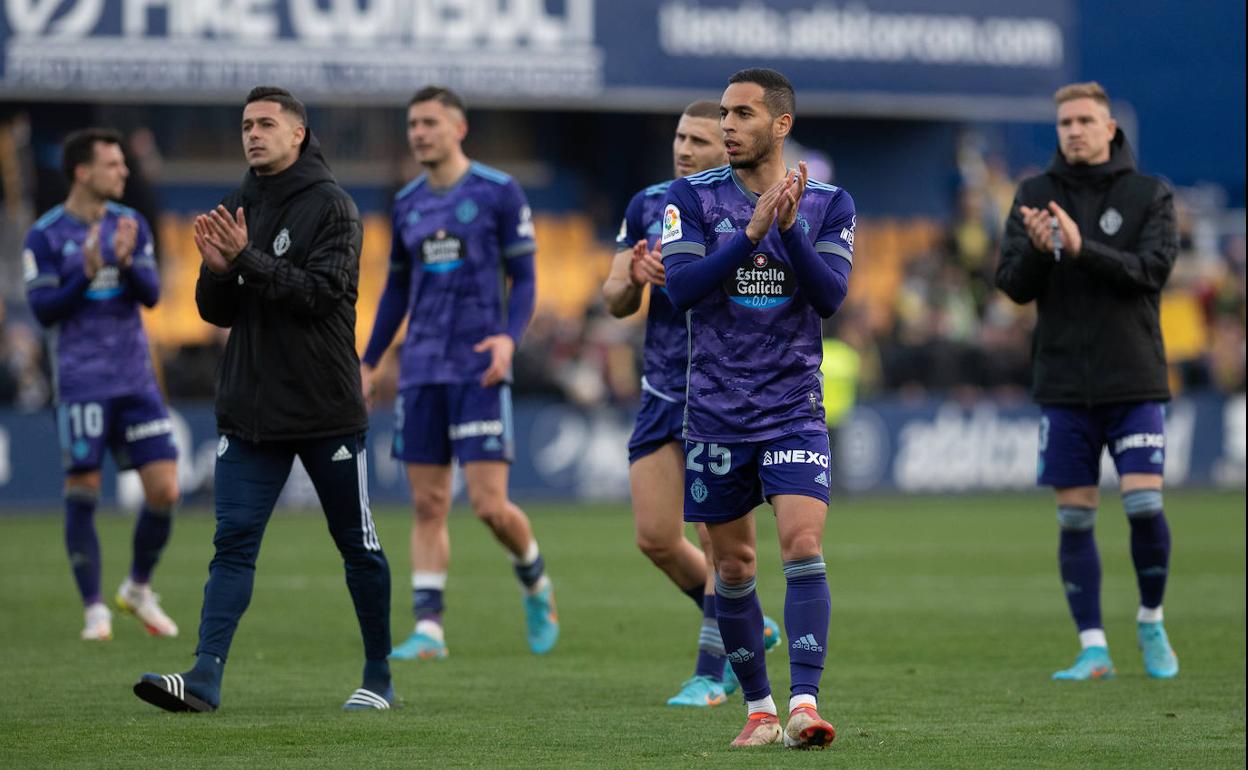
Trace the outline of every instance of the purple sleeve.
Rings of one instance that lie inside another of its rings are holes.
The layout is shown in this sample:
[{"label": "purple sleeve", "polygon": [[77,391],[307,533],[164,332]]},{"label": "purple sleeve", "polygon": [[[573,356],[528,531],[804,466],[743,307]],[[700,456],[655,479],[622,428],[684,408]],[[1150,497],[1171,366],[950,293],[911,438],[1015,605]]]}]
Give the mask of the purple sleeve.
[{"label": "purple sleeve", "polygon": [[627,206],[616,241],[617,250],[631,249],[635,242],[647,239],[647,225],[644,221],[644,211],[645,191],[643,190],[634,195]]},{"label": "purple sleeve", "polygon": [[531,211],[522,189],[516,181],[510,180],[502,192],[498,222],[498,233],[500,248],[505,259],[533,253],[536,249],[535,234]]},{"label": "purple sleeve", "polygon": [[701,202],[686,179],[677,179],[670,187],[664,204],[661,242],[667,294],[678,309],[687,310],[716,289],[749,254],[755,245],[741,231],[710,255],[706,254],[706,241],[702,229],[703,212]]},{"label": "purple sleeve", "polygon": [[52,326],[72,314],[86,302],[86,291],[90,283],[84,273],[77,272],[65,283],[55,288],[47,286],[28,289],[27,295],[30,307],[37,320],[44,326]]},{"label": "purple sleeve", "polygon": [[411,282],[411,260],[399,228],[395,224],[392,228],[390,271],[380,299],[372,333],[361,360],[367,365],[375,367],[391,343],[407,312]]},{"label": "purple sleeve", "polygon": [[716,289],[749,255],[755,244],[742,232],[738,232],[725,245],[706,257],[700,257],[690,252],[677,252],[669,255],[665,253],[663,262],[666,273],[666,289],[669,297],[678,309],[687,310]]},{"label": "purple sleeve", "polygon": [[813,308],[823,317],[828,317],[835,313],[847,294],[849,274],[852,268],[856,222],[856,209],[852,197],[844,190],[824,185],[822,189],[833,191],[812,245],[803,228],[793,227],[781,234],[782,241],[793,262],[799,285]]},{"label": "purple sleeve", "polygon": [[155,257],[153,243],[149,227],[143,218],[138,216],[138,234],[134,250],[134,256],[130,269],[123,273],[131,295],[146,307],[154,307],[159,300],[160,288],[160,279]]},{"label": "purple sleeve", "polygon": [[536,282],[534,254],[530,253],[522,256],[507,259],[505,264],[507,275],[512,279],[507,308],[507,333],[518,346],[534,311]]},{"label": "purple sleeve", "polygon": [[782,233],[782,241],[793,264],[801,291],[805,294],[809,303],[821,317],[827,318],[834,314],[846,296],[851,265],[844,257],[836,254],[821,255],[805,236],[800,227],[794,226]]},{"label": "purple sleeve", "polygon": [[86,291],[90,282],[81,270],[74,271],[67,280],[63,281],[59,272],[59,264],[42,231],[32,230],[28,235],[23,248],[23,266],[28,302],[35,317],[44,326],[54,325],[73,313],[86,302]]},{"label": "purple sleeve", "polygon": [[381,297],[373,329],[362,359],[365,364],[375,367],[389,346],[407,311],[411,274],[410,269],[403,271],[391,271]]}]

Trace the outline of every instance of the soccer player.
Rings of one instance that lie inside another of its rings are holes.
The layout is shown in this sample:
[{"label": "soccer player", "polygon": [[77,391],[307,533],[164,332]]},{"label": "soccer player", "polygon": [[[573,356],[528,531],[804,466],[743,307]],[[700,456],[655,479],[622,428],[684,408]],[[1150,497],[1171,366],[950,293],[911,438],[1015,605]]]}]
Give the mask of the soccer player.
[{"label": "soccer player", "polygon": [[[821,748],[835,739],[834,727],[818,715],[816,700],[824,664],[831,600],[821,548],[828,501],[829,445],[818,375],[821,357],[821,317],[831,317],[845,297],[852,262],[855,209],[849,194],[836,187],[808,179],[804,162],[797,173],[784,167],[783,146],[794,121],[795,95],[785,76],[771,69],[745,69],[732,76],[721,100],[721,124],[730,165],[673,181],[665,201],[661,240],[668,295],[676,307],[688,311],[690,354],[685,415],[685,520],[707,524],[715,563],[716,614],[723,641],[746,698],[748,719],[732,746],[758,746],[780,741],[793,748]],[[791,695],[786,726],[781,730],[765,667],[762,613],[755,589],[755,507],[766,498],[774,508],[787,586],[783,621],[790,644]]]},{"label": "soccer player", "polygon": [[[726,657],[715,616],[713,568],[710,562],[710,544],[704,523],[696,524],[701,550],[685,538],[682,515],[684,458],[682,438],[688,343],[684,313],[676,309],[667,297],[661,255],[657,250],[663,204],[670,181],[649,186],[636,194],[628,204],[617,241],[618,250],[603,289],[607,309],[616,317],[626,317],[638,311],[646,284],[652,285],[646,321],[642,406],[629,442],[630,482],[638,548],[699,606],[703,616],[694,675],[683,683],[681,690],[667,701],[668,705],[702,707],[719,705],[739,686]],[[707,99],[690,104],[680,117],[673,142],[673,162],[676,178],[724,165],[727,158],[719,125],[719,104]],[[779,642],[779,625],[766,618],[764,632],[769,648]]]},{"label": "soccer player", "polygon": [[261,86],[248,93],[242,116],[241,136],[249,169],[238,189],[228,194],[220,206],[195,220],[195,242],[203,260],[195,292],[200,315],[210,323],[231,330],[218,377],[216,411],[219,434],[214,486],[217,525],[203,604],[195,664],[190,671],[168,675],[144,674],[133,688],[139,698],[168,711],[207,712],[219,707],[223,671],[235,631],[251,597],[257,556],[267,524],[296,456],[308,472],[326,516],[329,531],[343,559],[347,582],[364,643],[363,683],[343,703],[346,710],[389,709],[394,700],[389,665],[390,573],[369,509],[365,433],[368,423],[354,343],[355,307],[362,228],[354,202],[336,182],[308,125],[304,105],[285,89]]},{"label": "soccer player", "polygon": [[393,456],[405,463],[414,507],[411,549],[414,632],[391,653],[397,659],[440,659],[448,654],[442,619],[450,553],[447,523],[451,505],[453,456],[462,466],[471,506],[509,555],[522,589],[529,648],[540,655],[551,651],[559,635],[552,585],[527,516],[507,498],[507,481],[513,450],[510,385],[512,356],[533,313],[535,292],[534,233],[530,211],[520,186],[505,173],[469,160],[461,147],[468,130],[463,99],[446,88],[431,85],[415,93],[407,108],[407,142],[425,172],[397,194],[394,206],[390,271],[360,370],[366,394],[371,393],[375,368],[405,317],[409,323],[400,353],[400,374]]},{"label": "soccer player", "polygon": [[1164,404],[1170,397],[1159,318],[1160,296],[1176,258],[1178,242],[1172,193],[1164,181],[1137,172],[1131,148],[1112,116],[1108,96],[1097,83],[1071,83],[1056,92],[1058,149],[1046,172],[1022,181],[1008,219],[996,277],[997,286],[1017,303],[1037,302],[1038,316],[1033,347],[1033,396],[1041,406],[1038,483],[1056,489],[1060,573],[1082,649],[1073,665],[1052,675],[1057,680],[1101,680],[1115,675],[1100,612],[1101,567],[1094,537],[1102,450],[1107,447],[1119,473],[1123,507],[1130,525],[1130,546],[1140,597],[1136,628],[1147,674],[1158,679],[1177,676],[1179,666],[1163,625],[1162,601],[1167,579],[1171,537],[1163,510]]},{"label": "soccer player", "polygon": [[84,641],[112,639],[111,613],[102,600],[100,550],[93,518],[99,494],[104,450],[109,448],[119,469],[138,469],[146,498],[135,524],[131,570],[115,596],[117,607],[136,616],[152,636],[175,637],[179,629],[162,609],[149,584],[152,572],[170,535],[173,509],[179,497],[171,422],[155,381],[138,305],[153,307],[159,298],[159,279],[149,225],[139,213],[112,202],[122,196],[128,174],[117,132],[92,127],[69,135],[62,146],[62,164],[70,189],[67,199],[40,218],[26,236],[23,259],[27,296],[34,315],[49,332],[57,420],[65,472],[65,541],[73,574],[85,608]]}]

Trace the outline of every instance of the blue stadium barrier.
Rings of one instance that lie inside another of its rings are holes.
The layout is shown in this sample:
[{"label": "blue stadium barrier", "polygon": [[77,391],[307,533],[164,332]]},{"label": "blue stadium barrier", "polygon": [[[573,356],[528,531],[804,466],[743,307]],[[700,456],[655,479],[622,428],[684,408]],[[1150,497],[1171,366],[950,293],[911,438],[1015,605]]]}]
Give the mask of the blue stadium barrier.
[{"label": "blue stadium barrier", "polygon": [[[1006,405],[985,401],[966,407],[951,402],[875,400],[859,404],[834,434],[834,462],[842,494],[883,492],[932,493],[1030,489],[1034,486],[1039,413],[1033,405]],[[554,401],[520,400],[514,409],[518,460],[513,467],[511,490],[518,500],[627,500],[627,444],[632,415],[629,411],[606,409],[587,411]],[[1204,395],[1178,399],[1167,409],[1167,486],[1243,487],[1245,482],[1245,398]],[[50,410],[31,415],[0,411],[0,512],[59,507],[62,482],[56,433]],[[180,477],[187,504],[209,504],[217,440],[211,406],[200,403],[180,403],[172,407],[176,439],[181,450]],[[373,415],[369,441],[370,494],[375,503],[406,503],[407,488],[402,466],[388,456],[394,421],[389,411]],[[137,509],[141,495],[136,474],[116,474],[110,466],[105,474],[104,500]],[[298,464],[280,504],[298,507],[316,505],[315,493]],[[1106,455],[1102,482],[1112,485],[1115,475]],[[462,478],[456,473],[455,491],[462,499]]]}]

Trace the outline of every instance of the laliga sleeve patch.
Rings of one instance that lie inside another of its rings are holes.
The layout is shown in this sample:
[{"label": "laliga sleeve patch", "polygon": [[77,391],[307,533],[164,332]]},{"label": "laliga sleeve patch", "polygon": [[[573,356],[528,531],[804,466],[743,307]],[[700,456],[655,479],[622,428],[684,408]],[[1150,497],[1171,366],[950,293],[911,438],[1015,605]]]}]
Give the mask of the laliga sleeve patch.
[{"label": "laliga sleeve patch", "polygon": [[663,219],[663,225],[661,243],[666,244],[675,241],[680,240],[683,236],[680,211],[674,204],[669,204],[664,208]]},{"label": "laliga sleeve patch", "polygon": [[535,239],[535,229],[532,217],[532,212],[530,207],[526,205],[520,209],[519,219],[516,230],[519,238]]},{"label": "laliga sleeve patch", "polygon": [[29,282],[38,277],[38,268],[35,256],[31,249],[25,249],[22,253],[22,258],[24,281]]}]

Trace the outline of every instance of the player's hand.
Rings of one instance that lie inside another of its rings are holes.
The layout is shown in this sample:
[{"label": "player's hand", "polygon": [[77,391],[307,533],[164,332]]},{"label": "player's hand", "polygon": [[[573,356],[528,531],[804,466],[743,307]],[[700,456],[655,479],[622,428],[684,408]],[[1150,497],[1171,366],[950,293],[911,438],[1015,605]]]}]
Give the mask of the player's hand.
[{"label": "player's hand", "polygon": [[128,270],[133,262],[133,254],[137,241],[138,228],[136,219],[130,217],[119,218],[112,242],[112,246],[117,262],[117,266],[123,270]]},{"label": "player's hand", "polygon": [[777,212],[778,226],[781,232],[786,232],[795,224],[799,205],[808,181],[808,168],[805,161],[799,161],[799,170],[796,175],[787,175],[793,180],[791,184],[787,185],[784,192],[780,197]]},{"label": "player's hand", "polygon": [[1053,249],[1050,224],[1050,213],[1043,209],[1033,208],[1026,206],[1020,206],[1019,210],[1023,217],[1024,225],[1034,247],[1043,253],[1051,253]]},{"label": "player's hand", "polygon": [[780,197],[791,183],[790,175],[786,172],[785,177],[763,193],[756,202],[753,214],[745,230],[747,236],[756,245],[761,241],[776,220]]},{"label": "player's hand", "polygon": [[482,386],[489,387],[502,382],[510,370],[515,348],[515,341],[508,334],[497,334],[485,338],[476,344],[473,349],[477,353],[489,353],[491,357],[491,362],[481,378]]},{"label": "player's hand", "polygon": [[214,274],[223,275],[230,271],[231,265],[217,247],[212,244],[209,237],[209,223],[207,215],[198,215],[194,221],[194,240],[205,266]]},{"label": "player's hand", "polygon": [[662,264],[661,250],[651,250],[645,240],[640,240],[634,245],[632,263],[630,274],[640,274],[641,281],[638,285],[649,283],[659,286],[665,286],[665,270]]},{"label": "player's hand", "polygon": [[209,228],[210,241],[228,262],[233,262],[241,251],[248,246],[248,238],[245,217],[242,207],[238,208],[232,217],[222,204],[217,207],[206,215]]},{"label": "player's hand", "polygon": [[376,372],[375,368],[365,363],[361,363],[360,367],[360,371],[362,390],[365,401],[366,407],[371,408],[376,389]]},{"label": "player's hand", "polygon": [[1048,205],[1049,210],[1057,220],[1061,234],[1064,252],[1071,257],[1077,257],[1081,254],[1082,239],[1077,225],[1065,210],[1051,200]]},{"label": "player's hand", "polygon": [[639,240],[633,244],[629,268],[629,278],[634,287],[640,287],[644,286],[647,280],[640,263],[641,253],[647,250],[647,245],[645,240]]},{"label": "player's hand", "polygon": [[104,262],[101,254],[99,233],[100,227],[98,223],[91,226],[87,236],[83,243],[83,271],[88,280],[93,280]]}]

